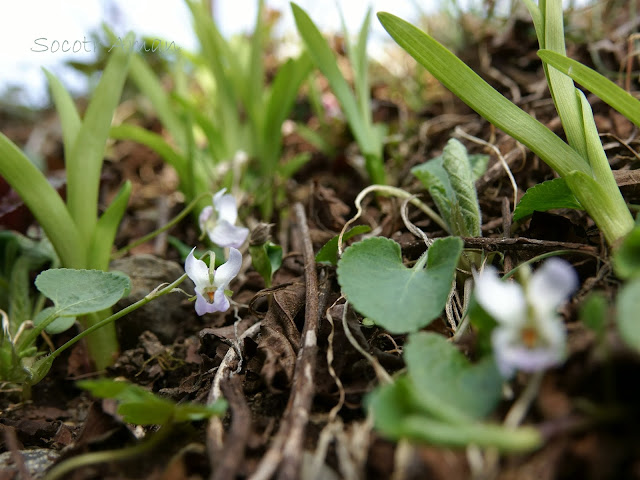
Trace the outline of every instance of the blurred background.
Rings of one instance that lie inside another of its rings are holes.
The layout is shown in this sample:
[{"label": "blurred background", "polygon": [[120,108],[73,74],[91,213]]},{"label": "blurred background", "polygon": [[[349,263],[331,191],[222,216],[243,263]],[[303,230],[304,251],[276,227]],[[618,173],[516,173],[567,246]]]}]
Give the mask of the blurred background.
[{"label": "blurred background", "polygon": [[[78,95],[87,90],[89,79],[64,63],[70,61],[82,63],[92,62],[97,56],[91,43],[91,33],[100,32],[100,24],[105,21],[117,33],[122,35],[132,29],[138,38],[144,36],[172,41],[184,48],[192,50],[197,46],[188,10],[183,0],[167,0],[160,2],[149,0],[77,0],[53,2],[49,0],[27,0],[12,3],[0,20],[0,98],[10,102],[36,107],[45,105],[48,101],[45,78],[40,67],[46,67],[58,75],[69,89]],[[337,2],[318,2],[311,0],[298,0],[299,4],[309,13],[321,30],[330,33],[340,30],[339,4],[350,30],[357,31],[369,5],[376,11],[388,11],[407,19],[415,18],[420,9],[430,9],[443,2],[433,0],[421,3],[419,8],[414,1],[380,0],[353,0]],[[257,0],[212,1],[212,9],[222,32],[227,36],[252,30],[255,20]],[[269,8],[280,11],[282,16],[277,26],[277,34],[295,39],[295,28],[288,0],[269,0],[265,3]],[[387,35],[377,21],[372,21],[371,46],[384,41]],[[62,52],[61,44],[66,39],[71,50],[75,41],[78,52]],[[85,38],[87,43],[80,47]]]}]

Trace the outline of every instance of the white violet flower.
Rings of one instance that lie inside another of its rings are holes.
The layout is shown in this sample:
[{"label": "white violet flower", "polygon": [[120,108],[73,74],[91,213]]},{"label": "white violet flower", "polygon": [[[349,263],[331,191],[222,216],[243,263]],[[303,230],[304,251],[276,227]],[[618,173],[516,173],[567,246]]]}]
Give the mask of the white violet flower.
[{"label": "white violet flower", "polygon": [[498,323],[492,333],[491,341],[497,365],[502,375],[507,378],[512,376],[515,370],[531,372],[543,370],[559,364],[563,361],[565,353],[566,334],[562,320],[557,312],[557,308],[577,289],[578,283],[577,275],[569,263],[553,257],[526,280],[524,288],[516,283],[501,281],[495,268],[490,266],[485,268],[476,281],[475,296],[478,302]]},{"label": "white violet flower", "polygon": [[190,279],[194,282],[195,286],[196,298],[195,308],[198,315],[202,316],[206,313],[211,313],[219,311],[226,311],[230,305],[229,299],[227,297],[227,291],[230,283],[240,270],[242,262],[242,254],[236,249],[231,247],[229,251],[229,259],[217,269],[214,268],[215,262],[215,254],[211,253],[209,268],[205,262],[194,257],[195,246],[188,256],[185,263],[185,271]]},{"label": "white violet flower", "polygon": [[239,248],[245,241],[249,233],[248,228],[235,226],[237,218],[237,208],[235,198],[230,194],[225,194],[226,189],[224,188],[213,195],[213,206],[205,207],[200,214],[199,219],[199,224],[202,231],[207,233],[211,241],[222,247],[228,247]]}]

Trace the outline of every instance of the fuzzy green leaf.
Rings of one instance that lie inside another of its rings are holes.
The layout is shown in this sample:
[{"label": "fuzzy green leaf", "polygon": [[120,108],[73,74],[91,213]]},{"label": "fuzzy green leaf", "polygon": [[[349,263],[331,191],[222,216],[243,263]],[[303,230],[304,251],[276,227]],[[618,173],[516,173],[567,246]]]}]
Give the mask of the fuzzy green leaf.
[{"label": "fuzzy green leaf", "polygon": [[[76,320],[76,316],[62,316],[56,318],[45,327],[45,331],[49,334],[58,334],[63,332],[72,327]],[[55,315],[56,307],[48,307],[39,312],[37,316],[32,320],[36,326],[44,322],[51,315]]]},{"label": "fuzzy green leaf", "polygon": [[474,155],[472,160],[467,154],[465,147],[457,139],[450,139],[443,151],[442,155],[415,167],[411,171],[423,184],[428,190],[436,204],[441,215],[449,227],[450,231],[456,235],[471,237],[481,236],[481,218],[474,181],[479,176],[485,171],[489,156],[483,155]]},{"label": "fuzzy green leaf", "polygon": [[454,233],[462,236],[477,237],[481,236],[481,217],[470,162],[467,156],[466,149],[462,143],[455,139],[450,139],[445,147],[443,151],[443,167],[447,173],[451,186],[455,196],[455,203],[459,204],[461,218],[464,231],[451,230]]},{"label": "fuzzy green leaf", "polygon": [[489,155],[483,154],[472,154],[467,156],[471,165],[472,176],[474,182],[478,180],[486,171],[488,166],[489,159],[490,159]]},{"label": "fuzzy green leaf", "polygon": [[515,209],[513,220],[515,222],[532,215],[534,211],[545,211],[558,208],[570,208],[582,210],[583,208],[572,192],[563,178],[557,178],[552,180],[546,181],[527,190]]},{"label": "fuzzy green leaf", "polygon": [[46,270],[35,279],[35,284],[39,291],[52,300],[56,308],[56,315],[82,315],[103,310],[113,305],[130,291],[131,287],[130,279],[124,274],[119,272],[107,272],[95,270],[78,270],[62,268]]},{"label": "fuzzy green leaf", "polygon": [[358,311],[393,333],[404,333],[416,331],[427,325],[441,313],[447,300],[463,245],[459,237],[449,237],[435,240],[426,254],[411,269],[403,266],[400,246],[391,239],[377,237],[364,240],[347,248],[338,263],[338,280],[346,297]]},{"label": "fuzzy green leaf", "polygon": [[411,173],[417,177],[428,191],[435,203],[441,216],[447,224],[451,232],[452,226],[452,204],[455,199],[454,193],[446,171],[443,166],[443,156],[441,155],[411,169]]}]

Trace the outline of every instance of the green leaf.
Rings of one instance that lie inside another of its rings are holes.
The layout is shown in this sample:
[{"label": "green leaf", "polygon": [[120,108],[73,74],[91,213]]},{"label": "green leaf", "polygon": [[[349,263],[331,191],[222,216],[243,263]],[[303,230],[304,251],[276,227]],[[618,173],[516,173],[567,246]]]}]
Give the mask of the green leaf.
[{"label": "green leaf", "polygon": [[488,84],[462,61],[431,37],[409,23],[391,14],[382,12],[377,17],[395,41],[459,98],[489,121],[528,147],[562,176],[574,170],[590,174],[590,168],[587,161],[546,127],[508,100]]},{"label": "green leaf", "polygon": [[434,201],[440,214],[451,231],[452,225],[452,205],[455,200],[455,195],[446,171],[443,166],[443,156],[441,155],[422,164],[416,166],[411,169],[411,173],[419,179],[427,190]]},{"label": "green leaf", "polygon": [[636,125],[640,127],[640,101],[636,98],[602,75],[577,61],[569,58],[564,55],[548,50],[543,49],[538,52],[539,57],[545,62],[567,75],[600,98],[627,118]]},{"label": "green leaf", "polygon": [[[186,144],[185,131],[181,121],[170,101],[169,96],[165,91],[159,79],[143,58],[138,55],[134,55],[131,59],[129,74],[132,79],[142,94],[150,101],[154,108],[163,125],[171,135],[179,149],[186,149]],[[172,165],[177,169],[176,165]]]},{"label": "green leaf", "polygon": [[440,315],[446,303],[454,277],[455,269],[462,250],[462,240],[457,237],[449,237],[435,240],[433,244],[412,269],[403,266],[400,246],[392,240],[385,238],[371,238],[357,243],[347,248],[338,264],[338,280],[346,297],[360,313],[372,319],[379,325],[393,333],[403,333],[416,331],[425,326]]},{"label": "green leaf", "polygon": [[94,233],[89,253],[88,267],[106,271],[109,267],[109,262],[112,248],[118,228],[127,207],[132,188],[131,182],[128,179],[122,186],[120,190],[109,206],[98,220]]},{"label": "green leaf", "polygon": [[[62,316],[56,318],[45,327],[45,331],[49,334],[58,334],[67,330],[73,326],[76,320],[76,316]],[[55,316],[56,308],[54,307],[48,307],[39,312],[33,320],[33,321],[36,326],[44,322],[51,315]]]},{"label": "green leaf", "polygon": [[514,211],[513,220],[515,222],[532,215],[534,211],[545,211],[558,208],[569,208],[583,210],[582,206],[570,189],[566,182],[563,178],[557,178],[552,180],[546,181],[527,190]]},{"label": "green leaf", "polygon": [[384,171],[382,160],[382,146],[378,135],[374,132],[368,116],[363,116],[356,97],[340,71],[334,54],[318,29],[306,12],[294,3],[290,3],[298,31],[315,63],[327,79],[333,92],[340,103],[346,119],[366,161],[367,171],[373,183],[385,184]]},{"label": "green leaf", "polygon": [[477,237],[481,236],[481,217],[470,162],[468,158],[466,149],[462,143],[455,139],[450,139],[445,147],[443,151],[443,168],[447,173],[455,198],[455,204],[459,205],[462,224],[464,231],[458,229],[452,230],[453,233],[462,236]]},{"label": "green leaf", "polygon": [[95,270],[78,270],[62,268],[46,270],[35,279],[35,284],[39,291],[52,300],[56,308],[56,315],[82,315],[103,310],[110,307],[123,297],[127,295],[131,288],[131,282],[125,274],[118,272],[107,272]]},{"label": "green leaf", "polygon": [[[124,46],[116,49],[112,52],[98,84],[93,93],[71,151],[65,151],[67,182],[67,203],[68,209],[77,226],[84,244],[89,245],[92,240],[97,219],[97,209],[100,178],[106,144],[114,113],[118,105],[127,74],[131,51]],[[124,39],[133,41],[133,32]]]},{"label": "green leaf", "polygon": [[619,331],[622,338],[629,346],[640,352],[640,323],[638,320],[638,313],[640,310],[640,279],[636,278],[622,287],[616,300],[617,312],[617,322]]},{"label": "green leaf", "polygon": [[580,90],[575,89],[577,99],[581,108],[582,121],[583,125],[584,144],[587,151],[587,157],[592,168],[593,177],[611,198],[619,198],[620,202],[625,202],[622,198],[598,133],[591,107],[587,100],[585,95]]},{"label": "green leaf", "polygon": [[579,318],[586,326],[600,336],[604,334],[606,330],[606,326],[608,303],[605,295],[600,291],[590,293],[590,294],[580,307]]},{"label": "green leaf", "polygon": [[47,78],[57,112],[59,116],[62,129],[63,141],[65,152],[70,152],[79,132],[81,125],[81,120],[72,97],[55,75],[43,68],[43,70]]},{"label": "green leaf", "polygon": [[613,255],[613,264],[616,275],[622,279],[629,279],[635,277],[640,277],[640,226],[636,226],[625,238],[622,243]]},{"label": "green leaf", "polygon": [[500,400],[503,380],[490,356],[474,365],[452,344],[441,335],[428,332],[411,334],[404,353],[409,375],[421,400],[437,418],[454,423],[482,418],[488,415],[495,407]]},{"label": "green leaf", "polygon": [[478,180],[486,171],[488,166],[489,159],[490,159],[489,155],[483,154],[472,154],[467,156],[471,165],[472,177],[474,182]]},{"label": "green leaf", "polygon": [[[316,255],[315,259],[317,263],[324,263],[336,266],[338,262],[338,245],[339,235],[336,235],[325,244]],[[358,225],[348,230],[343,236],[343,243],[355,236],[370,232],[371,228],[366,225]]]},{"label": "green leaf", "polygon": [[508,452],[528,451],[539,447],[542,441],[540,433],[533,428],[523,427],[512,429],[498,425],[475,422],[459,423],[451,423],[434,418],[421,402],[420,394],[407,376],[401,376],[393,384],[380,387],[366,397],[368,410],[372,411],[376,430],[392,440],[406,439],[419,443],[462,448],[471,445],[496,448],[501,451]]},{"label": "green leaf", "polygon": [[178,405],[168,399],[162,398],[134,384],[107,379],[95,380],[78,382],[78,386],[91,392],[93,396],[100,398],[110,398],[118,400],[119,404],[117,412],[123,416],[125,422],[143,425],[165,425],[172,422],[199,421],[215,415],[221,415],[226,409],[227,403],[221,399],[211,406],[188,403]]},{"label": "green leaf", "polygon": [[473,237],[481,236],[481,218],[474,181],[477,172],[483,172],[489,159],[486,155],[473,156],[473,163],[467,154],[466,149],[462,143],[455,139],[450,139],[444,149],[442,155],[415,167],[411,171],[425,186],[436,204],[441,215],[454,235]]},{"label": "green leaf", "polygon": [[289,179],[312,158],[311,152],[300,152],[289,159],[285,162],[281,163],[277,168],[278,173],[282,179]]},{"label": "green leaf", "polygon": [[282,247],[269,241],[260,245],[253,245],[249,247],[249,250],[254,268],[263,278],[268,289],[271,285],[271,281],[273,274],[281,267],[283,252]]},{"label": "green leaf", "polygon": [[81,240],[79,232],[64,203],[56,191],[49,183],[44,175],[29,160],[19,148],[0,132],[0,176],[4,177],[22,199],[41,226],[54,247],[64,266],[82,268],[86,263],[87,247]]},{"label": "green leaf", "polygon": [[[577,89],[570,78],[553,68],[544,65],[549,88],[564,129],[569,144],[579,153],[582,158],[587,158],[587,147],[585,141],[585,134],[582,121],[580,103],[575,94]],[[564,19],[562,8],[562,2],[557,0],[549,0],[544,3],[543,19],[544,33],[544,42],[539,40],[540,46],[561,54],[565,54]]]},{"label": "green leaf", "polygon": [[570,189],[600,229],[609,245],[615,245],[617,241],[627,235],[634,228],[634,221],[623,198],[619,195],[612,195],[598,182],[590,176],[579,171],[575,171],[568,174],[564,177]]},{"label": "green leaf", "polygon": [[290,59],[280,67],[273,81],[266,104],[266,108],[263,128],[261,133],[265,151],[261,153],[266,162],[264,167],[273,169],[279,158],[282,145],[282,125],[293,108],[298,92],[302,83],[308,76],[312,69],[313,64],[309,55],[305,53],[295,60]]},{"label": "green leaf", "polygon": [[113,126],[110,131],[111,138],[122,140],[132,140],[150,148],[160,155],[165,161],[175,169],[181,178],[186,176],[187,160],[180,154],[160,135],[135,125],[129,124],[122,124],[117,126]]}]

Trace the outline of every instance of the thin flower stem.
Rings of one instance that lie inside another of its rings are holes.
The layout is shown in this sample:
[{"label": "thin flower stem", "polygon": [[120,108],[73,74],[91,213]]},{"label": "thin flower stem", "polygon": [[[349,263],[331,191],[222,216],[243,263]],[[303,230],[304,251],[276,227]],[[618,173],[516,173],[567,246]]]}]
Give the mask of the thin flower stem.
[{"label": "thin flower stem", "polygon": [[175,217],[162,227],[134,241],[112,254],[111,259],[116,259],[121,257],[134,248],[149,241],[158,235],[170,229],[178,223],[192,210],[196,207],[199,201],[206,197],[212,195],[207,192],[198,196]]},{"label": "thin flower stem", "polygon": [[523,420],[528,410],[539,391],[545,371],[543,369],[532,374],[525,389],[521,395],[512,406],[507,415],[504,421],[504,425],[509,428],[517,428]]}]

